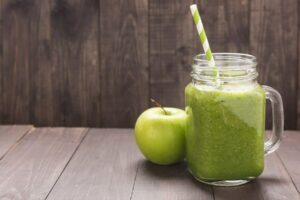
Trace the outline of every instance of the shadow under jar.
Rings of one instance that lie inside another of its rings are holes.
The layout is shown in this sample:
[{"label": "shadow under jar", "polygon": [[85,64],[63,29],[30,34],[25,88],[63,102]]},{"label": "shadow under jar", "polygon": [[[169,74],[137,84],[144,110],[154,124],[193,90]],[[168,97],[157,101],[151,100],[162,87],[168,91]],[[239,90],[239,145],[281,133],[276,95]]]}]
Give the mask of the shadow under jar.
[{"label": "shadow under jar", "polygon": [[[197,55],[194,59],[193,69],[191,73],[192,82],[186,86],[185,91],[186,110],[188,117],[186,140],[186,148],[188,167],[190,172],[197,180],[211,185],[224,186],[232,186],[244,184],[257,177],[263,172],[264,164],[264,156],[276,150],[279,146],[281,136],[283,132],[283,108],[281,96],[277,91],[267,86],[262,86],[257,83],[256,59],[253,55],[234,53],[213,53],[219,75],[218,81],[214,67],[210,67],[203,54]],[[270,100],[272,105],[273,129],[272,137],[266,141],[264,136],[265,128],[265,119],[266,99]]]}]

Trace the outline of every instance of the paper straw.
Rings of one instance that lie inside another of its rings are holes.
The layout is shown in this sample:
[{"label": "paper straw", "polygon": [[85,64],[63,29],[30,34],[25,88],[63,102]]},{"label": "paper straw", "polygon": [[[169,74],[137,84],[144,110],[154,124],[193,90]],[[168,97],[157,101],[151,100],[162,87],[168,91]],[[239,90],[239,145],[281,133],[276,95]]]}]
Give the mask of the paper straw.
[{"label": "paper straw", "polygon": [[194,21],[199,35],[200,41],[203,47],[205,54],[205,56],[209,63],[209,66],[213,67],[215,71],[216,75],[217,83],[219,82],[219,72],[215,64],[215,63],[210,47],[205,31],[203,25],[198,9],[196,4],[192,4],[190,7],[193,18]]}]

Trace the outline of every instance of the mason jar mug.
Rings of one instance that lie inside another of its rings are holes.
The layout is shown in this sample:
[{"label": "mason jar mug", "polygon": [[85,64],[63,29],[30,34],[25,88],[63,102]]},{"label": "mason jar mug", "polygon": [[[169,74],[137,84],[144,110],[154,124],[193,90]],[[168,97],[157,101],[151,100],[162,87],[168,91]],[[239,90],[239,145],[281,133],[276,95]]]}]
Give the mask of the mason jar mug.
[{"label": "mason jar mug", "polygon": [[[278,148],[283,131],[284,121],[282,100],[280,94],[275,90],[268,86],[261,86],[257,81],[258,74],[256,68],[257,63],[255,57],[247,54],[231,53],[215,53],[213,55],[216,64],[218,77],[216,74],[216,68],[209,66],[204,54],[197,55],[194,59],[193,68],[191,74],[192,82],[185,87],[185,94],[186,110],[188,117],[186,139],[186,157],[190,173],[198,180],[207,184],[223,186],[231,186],[243,184],[257,177],[262,173],[264,166],[264,156],[274,151]],[[264,136],[265,128],[266,99],[270,100],[272,107],[273,127],[272,137],[266,141]]]}]

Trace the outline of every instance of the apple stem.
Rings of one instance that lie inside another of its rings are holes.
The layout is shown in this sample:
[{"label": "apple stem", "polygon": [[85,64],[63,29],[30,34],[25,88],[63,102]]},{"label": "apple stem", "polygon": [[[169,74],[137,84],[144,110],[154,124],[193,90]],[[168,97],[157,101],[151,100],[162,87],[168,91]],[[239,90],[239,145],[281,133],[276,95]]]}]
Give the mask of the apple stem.
[{"label": "apple stem", "polygon": [[152,98],[150,98],[151,102],[156,106],[159,107],[164,111],[165,115],[168,115],[167,111],[166,111],[162,105]]}]

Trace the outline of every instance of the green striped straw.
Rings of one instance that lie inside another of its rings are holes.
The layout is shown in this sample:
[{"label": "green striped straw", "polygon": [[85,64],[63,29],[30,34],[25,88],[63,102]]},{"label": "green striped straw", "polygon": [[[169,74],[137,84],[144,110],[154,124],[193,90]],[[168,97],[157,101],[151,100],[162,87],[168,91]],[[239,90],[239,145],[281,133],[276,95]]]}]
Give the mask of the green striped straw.
[{"label": "green striped straw", "polygon": [[208,60],[209,66],[213,67],[216,74],[215,74],[217,81],[218,86],[219,84],[219,72],[215,64],[215,63],[210,47],[205,31],[203,25],[198,9],[196,4],[192,4],[190,7],[193,18],[199,35],[200,41],[203,47],[205,54],[206,59]]}]

